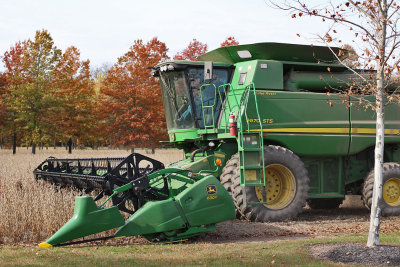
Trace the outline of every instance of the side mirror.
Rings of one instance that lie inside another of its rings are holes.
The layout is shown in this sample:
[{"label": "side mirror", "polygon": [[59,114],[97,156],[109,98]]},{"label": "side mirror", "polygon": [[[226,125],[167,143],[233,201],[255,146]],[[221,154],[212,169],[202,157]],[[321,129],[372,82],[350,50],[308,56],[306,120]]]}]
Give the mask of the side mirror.
[{"label": "side mirror", "polygon": [[211,80],[213,76],[212,72],[213,70],[213,65],[212,61],[207,61],[205,62],[204,63],[204,82],[208,81],[206,80]]}]

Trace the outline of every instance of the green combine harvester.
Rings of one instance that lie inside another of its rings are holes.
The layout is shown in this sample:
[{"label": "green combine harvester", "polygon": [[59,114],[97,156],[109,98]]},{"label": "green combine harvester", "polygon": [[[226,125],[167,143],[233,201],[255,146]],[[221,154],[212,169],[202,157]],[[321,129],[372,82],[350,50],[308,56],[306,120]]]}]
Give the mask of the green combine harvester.
[{"label": "green combine harvester", "polygon": [[[375,131],[375,113],[370,109],[366,110],[358,104],[361,98],[358,94],[346,95],[342,92],[351,86],[356,88],[360,79],[337,61],[335,57],[327,47],[271,43],[252,44],[218,48],[199,57],[199,61],[169,61],[160,63],[153,68],[153,75],[160,80],[169,138],[165,144],[183,150],[186,158],[165,168],[162,163],[139,154],[133,154],[125,158],[75,159],[48,158],[34,172],[37,179],[43,179],[62,186],[72,186],[87,192],[96,190],[98,197],[77,197],[73,217],[57,232],[40,246],[45,247],[85,242],[94,240],[71,241],[110,229],[119,228],[111,238],[140,235],[151,241],[173,242],[214,230],[216,223],[237,217],[259,222],[280,221],[296,217],[307,203],[311,208],[324,209],[338,208],[346,195],[355,194],[362,195],[365,205],[370,208],[372,196]],[[400,215],[400,106],[396,103],[388,103],[385,109],[385,146],[383,178],[383,200],[381,207],[383,215]],[[374,102],[373,96],[363,96],[363,100]],[[103,196],[108,196],[107,201],[96,204]],[[333,48],[336,54],[346,55],[337,48]],[[125,222],[122,212],[131,215]],[[359,69],[359,75],[370,75]]]}]

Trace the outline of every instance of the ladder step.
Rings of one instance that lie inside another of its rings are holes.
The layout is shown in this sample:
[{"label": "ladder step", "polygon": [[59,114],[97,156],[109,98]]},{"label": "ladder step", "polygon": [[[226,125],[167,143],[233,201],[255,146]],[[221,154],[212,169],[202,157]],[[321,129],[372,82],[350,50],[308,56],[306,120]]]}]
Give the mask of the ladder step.
[{"label": "ladder step", "polygon": [[262,148],[240,148],[239,151],[244,152],[248,152],[246,151],[251,152],[257,151],[261,152],[262,150]]},{"label": "ladder step", "polygon": [[263,169],[263,166],[259,165],[250,165],[246,166],[240,166],[240,169],[245,170],[256,170],[261,169],[259,170]]}]

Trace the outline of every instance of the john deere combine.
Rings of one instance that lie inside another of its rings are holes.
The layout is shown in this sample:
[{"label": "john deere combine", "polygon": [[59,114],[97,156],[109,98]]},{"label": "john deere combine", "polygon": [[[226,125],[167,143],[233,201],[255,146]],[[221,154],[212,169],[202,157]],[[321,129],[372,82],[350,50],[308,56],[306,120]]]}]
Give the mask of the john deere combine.
[{"label": "john deere combine", "polygon": [[[184,150],[186,158],[165,168],[162,163],[138,154],[133,154],[126,158],[82,159],[48,159],[35,170],[35,176],[65,186],[70,185],[87,191],[98,190],[98,197],[77,197],[73,218],[48,240],[39,246],[45,247],[63,244],[74,239],[111,229],[119,228],[112,237],[142,235],[149,240],[164,241],[176,241],[213,230],[218,222],[231,219],[236,216],[255,221],[277,221],[295,217],[307,203],[312,208],[337,208],[347,194],[361,194],[367,207],[371,205],[373,177],[372,173],[375,136],[375,113],[358,105],[361,97],[356,94],[346,96],[341,93],[350,86],[356,89],[361,80],[338,62],[327,47],[269,43],[261,43],[220,48],[200,56],[197,62],[181,61],[163,62],[153,68],[153,73],[160,81],[170,140],[165,144]],[[400,215],[400,107],[395,103],[387,103],[386,110],[383,201],[381,205],[383,215]],[[105,203],[94,204],[105,195],[109,197]],[[364,101],[374,102],[373,96],[363,96]],[[126,222],[120,212],[132,214]],[[345,56],[338,48],[333,48],[336,53]],[[387,90],[393,90],[394,86],[389,85]]]}]

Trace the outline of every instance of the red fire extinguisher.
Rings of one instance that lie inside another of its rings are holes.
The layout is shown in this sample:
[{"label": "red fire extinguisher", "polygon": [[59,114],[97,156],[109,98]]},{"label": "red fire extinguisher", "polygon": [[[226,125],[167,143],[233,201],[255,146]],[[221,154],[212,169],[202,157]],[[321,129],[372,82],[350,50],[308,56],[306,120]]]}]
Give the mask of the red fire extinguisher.
[{"label": "red fire extinguisher", "polygon": [[237,136],[237,123],[235,115],[234,115],[232,111],[229,115],[229,123],[230,135],[233,136]]}]

